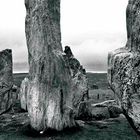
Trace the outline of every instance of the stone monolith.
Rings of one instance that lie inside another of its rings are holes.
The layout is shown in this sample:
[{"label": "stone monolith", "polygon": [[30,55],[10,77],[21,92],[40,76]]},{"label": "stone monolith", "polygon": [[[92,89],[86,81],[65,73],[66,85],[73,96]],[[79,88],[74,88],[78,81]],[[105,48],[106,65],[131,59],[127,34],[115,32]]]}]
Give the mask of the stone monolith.
[{"label": "stone monolith", "polygon": [[[63,130],[64,128],[71,127],[75,126],[75,122],[74,118],[76,113],[75,108],[78,108],[77,102],[83,101],[86,97],[85,97],[88,92],[84,90],[87,89],[87,83],[86,76],[79,62],[73,57],[69,51],[63,52],[61,44],[60,19],[60,0],[25,0],[26,12],[27,12],[25,26],[27,44],[29,57],[29,83],[27,95],[27,109],[29,114],[30,122],[32,128],[38,131],[44,131],[48,128],[58,130]],[[77,93],[82,95],[79,98],[79,95],[76,96]],[[83,75],[85,77],[80,77]]]},{"label": "stone monolith", "polygon": [[120,103],[123,110],[123,112],[133,128],[134,128],[137,133],[140,134],[140,1],[138,0],[129,0],[126,13],[127,29],[127,38],[128,38],[126,46],[123,48],[118,49],[110,53],[109,52],[108,63],[108,80],[110,85],[112,89],[118,97]]}]

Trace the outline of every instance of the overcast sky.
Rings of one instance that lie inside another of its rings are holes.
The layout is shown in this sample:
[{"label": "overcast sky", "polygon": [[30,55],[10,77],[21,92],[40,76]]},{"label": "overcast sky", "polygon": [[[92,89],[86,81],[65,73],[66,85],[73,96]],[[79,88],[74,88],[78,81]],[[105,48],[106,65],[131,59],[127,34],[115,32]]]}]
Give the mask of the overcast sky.
[{"label": "overcast sky", "polygon": [[[75,56],[84,66],[88,71],[106,71],[107,67],[107,55],[108,51],[110,51],[120,47],[125,46],[126,40],[126,20],[125,13],[128,0],[61,0],[61,19],[62,41],[63,46],[67,45],[71,46],[73,52]],[[25,40],[24,27],[24,23],[26,12],[25,14],[24,0],[1,0],[0,5],[0,20],[1,18],[0,27],[0,51],[7,48],[11,48],[13,50],[14,68],[14,72],[28,71],[27,64],[27,49]]]}]

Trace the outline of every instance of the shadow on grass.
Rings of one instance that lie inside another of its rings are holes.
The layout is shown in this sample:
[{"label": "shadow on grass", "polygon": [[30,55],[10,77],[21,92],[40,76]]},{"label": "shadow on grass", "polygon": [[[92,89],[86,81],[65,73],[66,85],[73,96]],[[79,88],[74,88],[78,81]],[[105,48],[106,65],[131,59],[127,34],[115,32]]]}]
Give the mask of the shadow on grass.
[{"label": "shadow on grass", "polygon": [[70,128],[66,128],[62,131],[58,131],[51,129],[47,129],[43,134],[39,134],[41,133],[37,131],[33,129],[32,129],[30,125],[26,125],[28,126],[25,126],[22,132],[23,134],[24,135],[28,137],[36,138],[51,137],[55,137],[59,136],[63,137],[63,135],[71,136],[72,135],[77,133],[78,132],[82,131],[82,128],[79,126],[78,125],[74,127]]}]

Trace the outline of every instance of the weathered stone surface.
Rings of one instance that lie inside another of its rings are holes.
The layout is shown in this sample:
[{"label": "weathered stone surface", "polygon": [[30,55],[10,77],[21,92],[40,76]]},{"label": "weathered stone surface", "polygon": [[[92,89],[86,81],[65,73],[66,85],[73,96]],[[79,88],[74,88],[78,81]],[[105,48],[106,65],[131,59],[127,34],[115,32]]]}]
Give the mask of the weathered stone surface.
[{"label": "weathered stone surface", "polygon": [[120,116],[120,114],[124,113],[123,112],[121,108],[117,106],[108,106],[109,114],[110,114],[110,118],[116,118]]},{"label": "weathered stone surface", "polygon": [[80,120],[87,121],[92,120],[92,108],[90,103],[86,98],[85,101],[81,102],[80,101],[80,105],[79,103],[77,109],[76,107],[75,118],[76,120]]},{"label": "weathered stone surface", "polygon": [[75,115],[75,119],[76,118],[81,116],[81,119],[86,117],[83,117],[86,115],[87,118],[87,114],[88,115],[90,111],[88,109],[88,104],[80,104],[83,103],[85,100],[86,102],[89,98],[88,93],[88,82],[85,69],[83,69],[83,68],[80,64],[80,62],[76,59],[72,53],[72,52],[69,46],[66,46],[64,51],[66,55],[65,56],[65,60],[69,67],[72,79],[72,84],[70,88],[71,88],[72,102],[73,110]]},{"label": "weathered stone surface", "polygon": [[71,127],[75,125],[74,118],[78,111],[77,111],[80,101],[84,101],[88,97],[87,86],[87,81],[85,73],[85,70],[81,67],[79,62],[73,56],[71,51],[70,53],[70,48],[66,46],[65,53],[63,52],[61,44],[60,19],[60,0],[39,0],[41,1],[33,0],[25,0],[26,9],[27,13],[26,18],[26,36],[29,55],[29,82],[27,96],[27,108],[29,115],[31,125],[35,130],[43,132],[48,128],[59,130],[61,130],[67,127]]},{"label": "weathered stone surface", "polygon": [[101,107],[105,107],[114,106],[118,106],[118,102],[115,100],[108,100],[98,103],[92,104],[92,106]]},{"label": "weathered stone surface", "polygon": [[138,0],[129,0],[129,3],[127,9],[127,34],[128,40],[126,46],[127,47],[121,48],[119,49],[114,51],[109,54],[108,63],[108,80],[110,85],[112,89],[117,95],[119,99],[123,112],[128,120],[132,126],[136,131],[136,132],[140,134],[140,83],[140,1]]},{"label": "weathered stone surface", "polygon": [[25,77],[21,84],[19,95],[21,107],[23,110],[27,110],[27,95],[29,84],[29,79],[26,77]]},{"label": "weathered stone surface", "polygon": [[[108,100],[100,103],[92,104],[91,103],[92,109],[93,118],[102,119],[114,118],[119,117],[122,112],[123,112],[121,108],[118,104],[116,100]],[[95,112],[93,111],[96,110]]]},{"label": "weathered stone surface", "polygon": [[12,51],[8,49],[5,50],[0,52],[0,114],[1,114],[8,110],[12,105],[12,90],[13,82],[12,67]]},{"label": "weathered stone surface", "polygon": [[92,113],[92,119],[99,120],[109,119],[110,118],[110,114],[108,108],[106,107],[98,107],[94,106],[92,109],[91,115]]}]

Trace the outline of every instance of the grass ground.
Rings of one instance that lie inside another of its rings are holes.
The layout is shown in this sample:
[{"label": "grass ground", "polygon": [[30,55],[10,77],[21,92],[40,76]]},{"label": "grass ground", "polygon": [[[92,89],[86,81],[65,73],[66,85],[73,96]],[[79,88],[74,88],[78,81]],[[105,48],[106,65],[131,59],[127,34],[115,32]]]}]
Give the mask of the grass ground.
[{"label": "grass ground", "polygon": [[102,102],[106,100],[112,100],[116,99],[116,97],[112,91],[113,90],[107,89],[96,89],[94,90],[89,90],[89,94],[90,98],[95,102],[93,103],[97,103]]},{"label": "grass ground", "polygon": [[100,90],[101,89],[108,89],[107,75],[107,73],[87,73],[87,75],[89,87],[92,87],[93,84],[98,86]]},{"label": "grass ground", "polygon": [[[27,121],[28,120],[27,115],[23,115],[23,119],[21,114],[20,122],[18,121],[19,117],[17,119],[15,116],[13,120],[13,114],[10,114],[12,115],[7,117],[9,118],[3,117],[3,119],[0,119],[0,140],[138,140],[140,139],[133,130],[127,121],[124,116],[119,117],[119,118],[100,121],[85,122],[80,129],[73,129],[57,133],[58,132],[52,133],[47,133],[46,135],[40,136],[35,136],[32,132],[31,133],[27,127],[23,127],[24,128],[19,130],[18,127],[21,127],[25,124],[21,122],[23,121]],[[98,89],[89,91],[90,98],[93,99],[95,103],[104,101],[106,100],[115,99],[115,95],[113,93],[110,89],[108,89],[107,79],[107,75],[105,74],[93,74],[89,73],[88,75],[88,79],[90,84],[95,84],[100,88]],[[23,73],[24,74],[14,74],[14,84],[16,84],[19,88],[21,82],[27,74]],[[9,120],[10,124],[11,125],[7,126],[9,124],[5,123]],[[19,122],[19,124],[16,124],[16,122]]]},{"label": "grass ground", "polygon": [[[75,128],[63,131],[64,132],[47,132],[43,135],[40,136],[35,133],[31,132],[27,126],[20,130],[17,129],[20,126],[17,124],[15,125],[16,129],[11,129],[10,129],[9,133],[7,129],[5,129],[5,132],[0,132],[0,140],[139,140],[138,136],[136,134],[132,129],[124,117],[125,116],[121,116],[121,117],[115,119],[111,119],[102,121],[98,121],[86,122],[79,128]],[[25,120],[26,118],[22,119]]]},{"label": "grass ground", "polygon": [[18,86],[19,88],[20,86],[20,85],[23,79],[27,76],[28,76],[28,73],[16,73],[13,75],[14,83],[14,84]]}]

